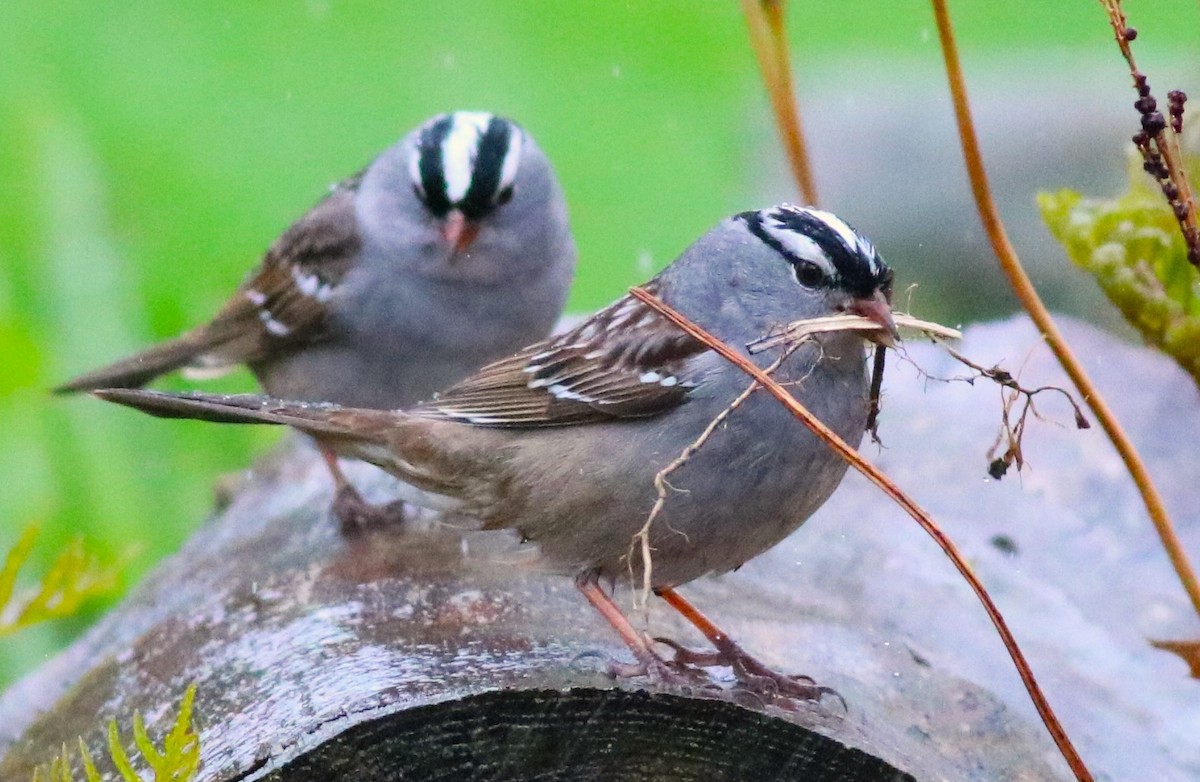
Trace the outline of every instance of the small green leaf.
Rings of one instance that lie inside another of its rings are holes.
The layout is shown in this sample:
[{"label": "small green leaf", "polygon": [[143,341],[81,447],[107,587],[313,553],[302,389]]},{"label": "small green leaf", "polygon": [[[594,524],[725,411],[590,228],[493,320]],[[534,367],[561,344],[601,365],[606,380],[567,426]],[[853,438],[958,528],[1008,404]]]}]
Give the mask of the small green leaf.
[{"label": "small green leaf", "polygon": [[[87,782],[101,782],[101,778],[94,764],[86,744],[82,738],[78,738],[79,748],[84,769]],[[66,758],[66,750],[64,746],[63,757]]]},{"label": "small green leaf", "polygon": [[135,772],[124,748],[121,744],[118,727],[115,719],[109,721],[108,734],[108,748],[111,760],[125,782],[141,782],[140,778]]},{"label": "small green leaf", "polygon": [[51,777],[54,782],[71,782],[70,773],[70,764],[65,741],[61,748],[61,754],[59,758],[56,758],[57,764],[57,769],[52,762],[51,771]]},{"label": "small green leaf", "polygon": [[[39,532],[38,524],[30,523],[26,527],[21,536],[6,557],[3,568],[0,572],[0,612],[7,613],[7,608],[12,600],[18,573],[28,559]],[[0,614],[0,629],[4,623]],[[2,628],[0,634],[3,634]]]},{"label": "small green leaf", "polygon": [[1038,203],[1044,221],[1074,263],[1090,273],[1113,304],[1148,343],[1169,355],[1200,384],[1200,275],[1187,259],[1187,248],[1175,217],[1162,195],[1149,187],[1147,178],[1131,164],[1129,191],[1115,198],[1087,198],[1071,190],[1039,194]]},{"label": "small green leaf", "polygon": [[155,773],[155,782],[186,782],[198,775],[200,756],[199,738],[191,726],[192,710],[197,686],[193,684],[188,687],[181,702],[179,713],[171,730],[164,739],[162,753],[157,756],[157,761],[151,759],[150,764]]},{"label": "small green leaf", "polygon": [[155,746],[146,732],[143,718],[140,713],[135,711],[133,718],[133,736],[138,749],[149,765],[153,768],[161,761],[162,755]]}]

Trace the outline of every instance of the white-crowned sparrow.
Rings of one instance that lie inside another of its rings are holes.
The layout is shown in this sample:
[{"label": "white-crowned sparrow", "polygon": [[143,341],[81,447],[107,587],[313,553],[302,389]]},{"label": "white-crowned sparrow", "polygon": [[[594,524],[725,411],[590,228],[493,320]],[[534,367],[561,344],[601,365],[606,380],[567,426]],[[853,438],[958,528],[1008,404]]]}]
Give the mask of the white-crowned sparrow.
[{"label": "white-crowned sparrow", "polygon": [[[576,259],[564,198],[549,161],[530,136],[511,121],[486,113],[461,111],[434,117],[376,158],[361,173],[334,186],[330,194],[296,222],[270,247],[261,263],[212,321],[135,355],[62,384],[56,391],[69,392],[111,387],[139,387],[166,372],[182,367],[213,375],[246,363],[269,395],[381,409],[406,408],[461,379],[474,369],[548,335],[564,306]],[[347,487],[330,458],[339,486]]]},{"label": "white-crowned sparrow", "polygon": [[[247,397],[104,391],[99,396],[167,417],[292,425],[337,451],[378,465],[407,482],[405,498],[417,504],[479,517],[486,528],[514,528],[552,563],[569,575],[622,634],[640,660],[635,672],[662,671],[665,665],[623,618],[597,582],[643,571],[635,539],[656,500],[655,479],[749,383],[742,373],[632,296],[626,296],[572,330],[485,367],[467,379],[406,412],[378,412]],[[804,522],[833,493],[848,465],[769,396],[753,393],[671,477],[667,501],[649,531],[653,588],[688,615],[674,587],[709,573],[729,571],[769,548]],[[817,210],[784,205],[735,215],[704,235],[645,287],[723,341],[740,348],[789,321],[846,311],[862,314],[895,333],[890,311],[892,273],[869,241],[837,217]],[[852,445],[861,441],[867,414],[867,380],[862,333],[843,331],[820,334],[786,358],[774,373],[806,407]],[[749,356],[762,367],[777,359],[776,351]],[[738,665],[755,672],[753,659],[745,656]]]},{"label": "white-crowned sparrow", "polygon": [[509,120],[480,112],[457,112],[434,117],[376,158],[362,172],[338,184],[271,246],[260,264],[213,320],[145,351],[62,384],[59,391],[138,386],[181,366],[210,372],[247,364],[270,395],[323,401],[389,410],[414,404],[488,362],[545,336],[561,314],[576,261],[563,196],[547,158],[529,135]]}]

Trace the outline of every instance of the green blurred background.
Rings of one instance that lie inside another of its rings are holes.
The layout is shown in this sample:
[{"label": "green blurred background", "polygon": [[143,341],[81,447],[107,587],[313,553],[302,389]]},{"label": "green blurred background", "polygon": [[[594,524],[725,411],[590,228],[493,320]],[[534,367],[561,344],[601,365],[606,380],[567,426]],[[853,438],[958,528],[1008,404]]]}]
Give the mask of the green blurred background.
[{"label": "green blurred background", "polygon": [[[211,506],[214,477],[245,466],[279,436],[274,431],[163,423],[86,399],[51,399],[44,390],[57,382],[210,317],[278,232],[339,180],[431,114],[455,108],[489,109],[519,119],[555,161],[570,203],[582,263],[570,308],[593,309],[649,275],[721,216],[789,195],[738,3],[721,0],[606,2],[503,0],[379,4],[330,0],[186,3],[152,0],[107,4],[74,0],[5,0],[0,6],[0,499],[0,550],[7,549],[26,521],[43,521],[42,561],[77,531],[113,557],[133,551],[127,583],[176,548]],[[929,95],[945,91],[930,9],[919,0],[793,1],[788,18],[803,90],[839,91],[840,64],[872,59],[884,70],[914,68]],[[1099,76],[1080,68],[1079,82],[1103,79],[1132,101],[1101,7],[1094,1],[1001,3],[966,0],[953,8],[970,77],[1050,52],[1067,64],[1077,55],[1108,64]],[[1128,1],[1145,68],[1195,50],[1196,0]],[[0,687],[37,663],[86,625],[87,616],[0,640]],[[961,308],[952,281],[935,287],[920,313],[960,321],[1008,309],[1008,299]],[[957,148],[943,151],[944,177],[961,179]],[[208,386],[215,390],[253,388],[245,373]],[[949,120],[949,106],[941,100],[928,108]],[[883,169],[869,173],[881,179],[910,176]],[[831,166],[817,172],[826,182],[839,176]]]}]

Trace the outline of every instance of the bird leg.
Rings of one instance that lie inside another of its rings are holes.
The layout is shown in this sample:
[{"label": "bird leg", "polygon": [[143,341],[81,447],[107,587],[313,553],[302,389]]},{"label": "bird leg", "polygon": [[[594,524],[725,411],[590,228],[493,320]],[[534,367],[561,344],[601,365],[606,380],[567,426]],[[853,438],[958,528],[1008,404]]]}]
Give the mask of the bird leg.
[{"label": "bird leg", "polygon": [[660,681],[683,685],[706,684],[711,683],[706,676],[692,668],[666,661],[652,649],[643,635],[637,631],[608,594],[600,587],[598,574],[591,572],[580,575],[576,580],[576,586],[589,602],[614,629],[634,655],[637,662],[630,665],[608,660],[608,674],[614,678],[627,678],[647,676]]},{"label": "bird leg", "polygon": [[715,648],[716,652],[695,652],[669,639],[656,637],[656,641],[670,647],[674,652],[673,663],[706,667],[722,666],[731,668],[742,686],[759,695],[818,701],[825,695],[833,695],[846,704],[841,695],[831,688],[816,684],[810,677],[781,674],[771,669],[744,650],[692,604],[671,588],[659,588],[654,592],[700,631]]},{"label": "bird leg", "polygon": [[358,490],[347,479],[340,467],[336,453],[323,444],[318,442],[318,449],[330,472],[335,484],[335,491],[332,507],[332,511],[340,526],[340,531],[344,537],[353,537],[370,530],[401,526],[404,521],[404,511],[402,502],[397,501],[381,505],[372,504],[366,501]]}]

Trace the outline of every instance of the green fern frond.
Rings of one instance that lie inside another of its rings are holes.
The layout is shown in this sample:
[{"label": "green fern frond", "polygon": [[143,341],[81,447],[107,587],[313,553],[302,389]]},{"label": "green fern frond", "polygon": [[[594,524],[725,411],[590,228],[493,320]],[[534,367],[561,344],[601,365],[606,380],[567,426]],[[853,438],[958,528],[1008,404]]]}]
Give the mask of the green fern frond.
[{"label": "green fern frond", "polygon": [[1039,194],[1038,203],[1044,221],[1074,263],[1089,272],[1128,322],[1136,328],[1147,342],[1168,354],[1200,384],[1200,276],[1187,259],[1187,249],[1175,217],[1160,193],[1151,189],[1142,173],[1131,166],[1130,190],[1115,198],[1087,198],[1071,190]]},{"label": "green fern frond", "polygon": [[179,714],[172,728],[163,741],[163,751],[151,765],[155,772],[157,782],[186,782],[194,778],[198,774],[200,758],[199,738],[192,728],[191,721],[196,688],[193,683],[187,690],[181,702]]},{"label": "green fern frond", "polygon": [[[101,776],[96,768],[85,743],[82,738],[78,739],[80,753],[87,782],[101,782]],[[67,750],[64,744],[63,751],[63,758],[67,756]]]},{"label": "green fern frond", "polygon": [[[137,775],[127,754],[121,743],[118,727],[115,718],[109,722],[107,736],[107,743],[109,755],[114,766],[125,782],[140,782],[141,778]],[[135,711],[135,723],[140,717]]]},{"label": "green fern frond", "polygon": [[39,532],[37,524],[28,524],[18,540],[7,554],[3,568],[0,572],[0,627],[4,626],[2,616],[8,613],[7,607],[12,603],[18,573],[28,559],[34,545]]},{"label": "green fern frond", "polygon": [[35,769],[33,775],[32,782],[71,782],[70,773],[70,766],[67,747],[64,742],[59,756],[53,759],[46,769],[46,774],[43,778],[42,769]]},{"label": "green fern frond", "polygon": [[120,563],[104,564],[85,548],[82,537],[71,540],[53,563],[43,578],[23,596],[17,593],[18,574],[28,561],[39,533],[38,524],[29,524],[8,553],[0,573],[0,637],[40,622],[72,615],[86,602],[113,594],[119,587]]},{"label": "green fern frond", "polygon": [[[153,774],[153,782],[192,782],[198,775],[200,759],[199,738],[191,723],[197,685],[191,684],[180,702],[179,712],[170,730],[164,738],[160,750],[147,733],[142,715],[135,711],[133,718],[133,740],[143,760]],[[107,747],[110,760],[124,782],[144,782],[135,770],[133,762],[121,742],[120,731],[115,719],[109,722],[107,733]],[[73,782],[70,772],[71,758],[65,743],[60,754],[43,767],[34,770],[32,782]],[[79,751],[86,782],[101,782],[101,777],[92,759],[90,751],[81,738],[79,742]]]}]

